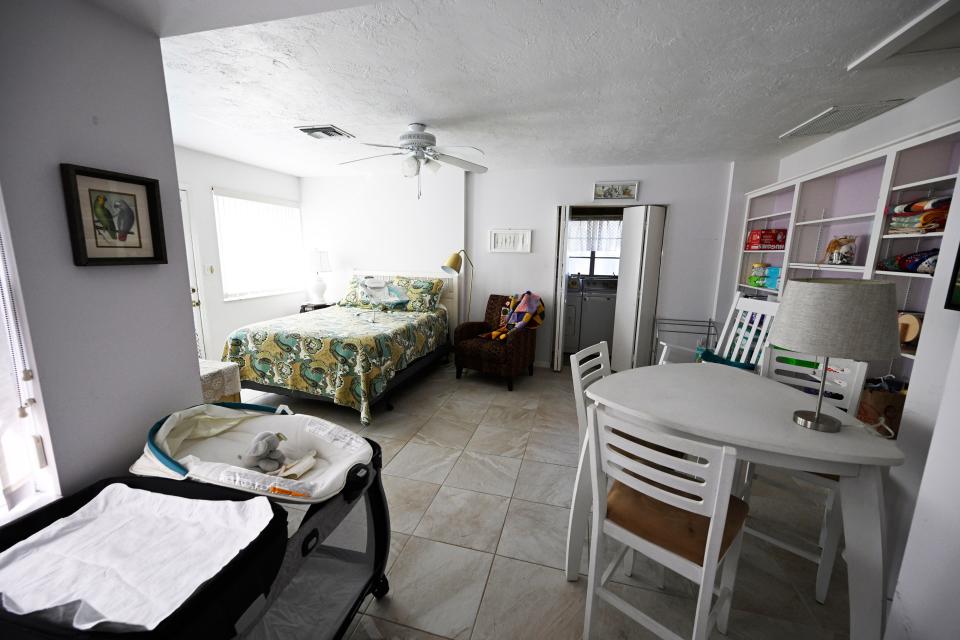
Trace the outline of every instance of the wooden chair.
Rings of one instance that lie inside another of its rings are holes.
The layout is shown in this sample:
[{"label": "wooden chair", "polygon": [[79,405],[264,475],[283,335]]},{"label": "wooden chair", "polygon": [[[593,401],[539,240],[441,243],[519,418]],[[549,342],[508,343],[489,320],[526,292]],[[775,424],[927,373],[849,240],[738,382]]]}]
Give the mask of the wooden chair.
[{"label": "wooden chair", "polygon": [[[611,604],[661,638],[677,639],[681,637],[604,587],[629,547],[700,585],[692,636],[693,640],[705,640],[715,624],[721,633],[726,633],[748,505],[730,494],[735,474],[736,450],[691,440],[663,432],[638,420],[620,418],[603,407],[588,407],[589,435],[587,439],[591,466],[593,505],[587,601],[584,625],[584,640],[596,636],[598,600]],[[625,545],[602,574],[599,564],[608,536]],[[719,589],[715,589],[716,575],[722,566]],[[607,478],[615,481],[608,493]],[[717,601],[710,606],[716,590]]]},{"label": "wooden chair", "polygon": [[[778,302],[745,298],[737,293],[720,334],[714,353],[727,360],[745,365],[758,366],[762,361],[762,356],[766,346],[771,325],[778,308]],[[676,345],[670,345],[660,340],[657,347],[662,350],[657,364],[665,364],[670,362],[670,353],[680,351],[693,354],[696,350]]]},{"label": "wooden chair", "polygon": [[587,407],[589,402],[584,394],[588,386],[612,373],[607,342],[604,341],[571,355],[570,361],[579,431],[580,455],[577,475],[575,481],[569,517],[565,565],[567,580],[574,581],[578,579],[581,554],[589,523],[588,516],[591,503],[589,465],[586,440],[587,430]]},{"label": "wooden chair", "polygon": [[[784,531],[775,536],[751,527],[746,528],[747,533],[785,550],[818,564],[815,592],[815,598],[821,604],[825,602],[843,530],[838,477],[825,474],[794,472],[793,477],[827,489],[828,493],[816,551],[810,549],[813,545],[806,541],[791,540],[792,536]],[[819,387],[823,367],[817,357],[770,347],[767,351],[761,370],[766,377],[811,393],[811,404]],[[855,416],[858,407],[867,371],[867,363],[830,358],[824,401]],[[762,469],[747,471],[748,479],[742,497],[748,500],[753,480],[758,472],[762,475]],[[777,485],[771,478],[765,478],[766,482]]]},{"label": "wooden chair", "polygon": [[483,322],[465,322],[456,327],[454,335],[454,355],[457,379],[461,377],[464,368],[474,369],[486,373],[500,376],[506,380],[508,390],[512,391],[515,377],[525,372],[529,375],[533,376],[536,342],[536,333],[532,329],[524,328],[510,334],[506,340],[494,340],[478,337],[483,333],[490,332],[500,325],[500,312],[510,296],[493,294],[489,297]]}]

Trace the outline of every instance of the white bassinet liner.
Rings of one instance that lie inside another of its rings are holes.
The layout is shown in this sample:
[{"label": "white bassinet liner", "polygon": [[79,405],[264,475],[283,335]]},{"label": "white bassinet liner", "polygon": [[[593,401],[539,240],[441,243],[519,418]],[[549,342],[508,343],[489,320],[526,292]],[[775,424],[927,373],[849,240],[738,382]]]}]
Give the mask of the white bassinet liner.
[{"label": "white bassinet liner", "polygon": [[[306,415],[284,415],[205,404],[172,414],[152,434],[153,449],[149,437],[143,455],[129,468],[134,475],[187,479],[234,488],[256,494],[309,503],[326,501],[344,489],[349,471],[357,464],[368,465],[374,452],[368,442],[345,428],[323,419]],[[298,458],[316,450],[317,463],[298,479],[282,478],[239,466],[239,456],[246,451],[255,435],[264,431],[283,434],[288,439],[279,446],[289,460]]]}]

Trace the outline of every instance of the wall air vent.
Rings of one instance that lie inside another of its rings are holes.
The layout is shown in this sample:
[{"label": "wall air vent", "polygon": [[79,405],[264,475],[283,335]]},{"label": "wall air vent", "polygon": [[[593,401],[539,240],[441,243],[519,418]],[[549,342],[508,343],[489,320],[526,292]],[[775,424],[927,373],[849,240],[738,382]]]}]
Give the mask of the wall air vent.
[{"label": "wall air vent", "polygon": [[839,106],[832,106],[810,119],[780,135],[780,139],[802,136],[829,134],[844,130],[874,117],[905,103],[909,99],[896,99],[871,103]]},{"label": "wall air vent", "polygon": [[297,129],[310,136],[322,140],[333,139],[354,138],[355,136],[334,125],[313,125],[296,127]]}]

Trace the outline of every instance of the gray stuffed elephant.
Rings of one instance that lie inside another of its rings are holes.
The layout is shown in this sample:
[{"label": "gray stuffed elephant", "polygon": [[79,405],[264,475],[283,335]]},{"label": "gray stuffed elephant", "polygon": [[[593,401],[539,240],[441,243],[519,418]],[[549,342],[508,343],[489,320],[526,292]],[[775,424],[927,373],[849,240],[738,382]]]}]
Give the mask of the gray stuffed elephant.
[{"label": "gray stuffed elephant", "polygon": [[250,446],[245,453],[239,456],[242,466],[249,468],[257,467],[264,472],[272,472],[281,467],[285,460],[285,455],[279,449],[280,443],[287,439],[282,433],[260,432],[254,437]]}]

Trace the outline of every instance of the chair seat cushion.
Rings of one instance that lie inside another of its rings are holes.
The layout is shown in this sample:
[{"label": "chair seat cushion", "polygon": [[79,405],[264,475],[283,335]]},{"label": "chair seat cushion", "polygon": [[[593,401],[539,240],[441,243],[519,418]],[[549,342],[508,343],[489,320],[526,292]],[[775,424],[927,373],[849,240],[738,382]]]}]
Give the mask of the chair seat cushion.
[{"label": "chair seat cushion", "polygon": [[458,353],[465,356],[474,356],[488,358],[504,358],[508,352],[507,341],[502,341],[494,340],[487,338],[476,337],[460,341],[455,348]]},{"label": "chair seat cushion", "polygon": [[[708,517],[695,514],[654,499],[615,480],[608,494],[607,501],[607,519],[651,543],[668,550],[690,561],[702,566],[710,520]],[[743,527],[748,513],[748,504],[731,495],[719,554],[722,558]]]}]

